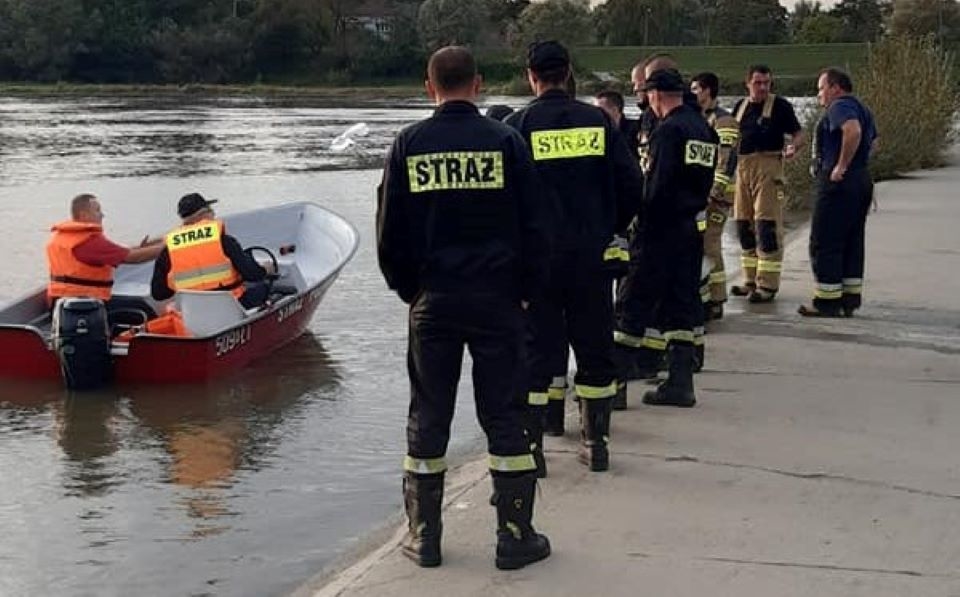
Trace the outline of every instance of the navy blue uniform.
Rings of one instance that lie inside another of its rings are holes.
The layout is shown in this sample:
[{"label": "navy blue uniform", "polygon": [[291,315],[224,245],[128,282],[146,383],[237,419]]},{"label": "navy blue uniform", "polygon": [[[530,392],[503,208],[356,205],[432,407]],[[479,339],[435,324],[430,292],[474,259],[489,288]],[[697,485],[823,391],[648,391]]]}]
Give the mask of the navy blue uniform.
[{"label": "navy blue uniform", "polygon": [[[817,285],[814,294],[814,305],[818,310],[835,314],[842,310],[849,314],[861,306],[865,250],[865,222],[873,194],[873,184],[868,167],[871,146],[877,135],[873,115],[855,96],[845,95],[833,100],[818,125],[815,137],[815,168],[817,179],[817,197],[812,218],[809,247],[811,262]],[[841,181],[832,183],[830,176],[839,159],[843,124],[852,120],[859,122],[861,130],[860,144]]]},{"label": "navy blue uniform", "polygon": [[514,129],[481,115],[470,102],[450,101],[437,108],[432,117],[403,129],[391,148],[381,184],[377,216],[378,258],[386,282],[410,305],[408,367],[411,383],[406,470],[415,473],[442,473],[465,345],[471,351],[478,418],[487,436],[491,470],[502,472],[531,470],[535,468],[521,422],[521,405],[515,400],[523,383],[521,366],[524,360],[522,299],[535,305],[544,292],[549,252],[550,213],[526,145]]}]

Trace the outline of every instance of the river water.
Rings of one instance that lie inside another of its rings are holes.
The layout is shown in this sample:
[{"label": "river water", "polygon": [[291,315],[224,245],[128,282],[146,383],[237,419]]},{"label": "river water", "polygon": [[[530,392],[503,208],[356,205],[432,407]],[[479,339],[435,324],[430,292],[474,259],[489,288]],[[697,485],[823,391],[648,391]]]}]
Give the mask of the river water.
[{"label": "river water", "polygon": [[[408,391],[405,369],[406,308],[385,287],[377,269],[373,243],[374,192],[385,151],[399,128],[431,113],[424,100],[210,97],[177,94],[158,97],[0,97],[0,254],[5,255],[5,281],[0,287],[0,303],[42,284],[46,275],[43,251],[50,224],[67,217],[69,198],[83,191],[100,196],[109,237],[128,244],[176,225],[175,207],[178,197],[193,190],[221,200],[218,211],[226,213],[291,201],[312,200],[345,216],[361,231],[361,247],[321,305],[307,335],[233,378],[204,386],[117,387],[100,393],[70,396],[55,385],[0,380],[0,596],[41,595],[211,595],[250,596],[283,595],[298,586],[393,513],[400,506],[399,479]],[[483,444],[470,399],[461,399],[451,449],[454,458],[474,452]],[[357,121],[369,124],[370,133],[345,152],[330,151],[330,141]],[[488,102],[518,105],[523,99],[489,98]]]},{"label": "river water", "polygon": [[[398,128],[431,112],[425,101],[215,98],[177,95],[166,97],[0,97],[0,250],[5,257],[5,281],[0,287],[0,301],[9,300],[44,282],[44,247],[50,224],[67,217],[70,197],[85,191],[101,197],[107,234],[117,242],[135,243],[145,234],[163,232],[174,224],[177,197],[194,190],[218,199],[221,214],[301,199],[314,201],[348,218],[361,232],[361,247],[319,308],[308,334],[277,354],[246,369],[234,379],[193,387],[119,387],[93,395],[69,396],[56,385],[0,381],[0,596],[28,595],[281,595],[297,587],[397,509],[407,403],[405,306],[382,283],[373,252],[374,194],[384,154]],[[469,398],[456,417],[452,454],[466,454],[481,445]],[[371,132],[347,152],[330,152],[330,141],[355,122],[367,122]]]}]

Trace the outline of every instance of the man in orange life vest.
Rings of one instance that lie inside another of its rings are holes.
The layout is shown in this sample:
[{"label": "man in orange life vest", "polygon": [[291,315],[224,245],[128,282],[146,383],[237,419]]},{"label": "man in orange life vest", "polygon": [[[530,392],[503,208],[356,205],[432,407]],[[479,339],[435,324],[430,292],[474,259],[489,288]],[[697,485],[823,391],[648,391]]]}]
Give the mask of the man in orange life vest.
[{"label": "man in orange life vest", "polygon": [[265,282],[268,273],[251,256],[243,251],[238,241],[227,234],[223,222],[214,218],[212,206],[217,200],[208,201],[198,193],[191,193],[182,197],[178,204],[178,213],[184,224],[165,236],[165,246],[157,258],[151,282],[151,294],[155,300],[164,300],[172,297],[177,290],[230,290],[245,309],[261,306],[267,300],[268,288]]},{"label": "man in orange life vest", "polygon": [[111,300],[114,269],[122,263],[141,263],[155,259],[162,249],[162,239],[152,239],[145,237],[139,246],[130,248],[115,244],[105,237],[102,226],[103,215],[98,198],[91,194],[81,194],[73,198],[71,205],[71,219],[52,226],[53,233],[46,247],[50,277],[47,289],[48,302],[52,306],[58,298],[67,297],[97,298],[109,303],[108,307],[122,306]]}]

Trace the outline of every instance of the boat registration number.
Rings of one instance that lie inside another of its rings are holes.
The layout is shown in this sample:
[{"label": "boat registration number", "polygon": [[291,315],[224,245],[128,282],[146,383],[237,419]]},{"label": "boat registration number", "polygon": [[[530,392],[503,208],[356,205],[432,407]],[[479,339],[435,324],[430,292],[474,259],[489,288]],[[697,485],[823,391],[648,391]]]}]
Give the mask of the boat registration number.
[{"label": "boat registration number", "polygon": [[215,338],[215,344],[216,356],[220,357],[225,355],[248,342],[252,335],[252,330],[250,324],[242,327],[229,331]]}]

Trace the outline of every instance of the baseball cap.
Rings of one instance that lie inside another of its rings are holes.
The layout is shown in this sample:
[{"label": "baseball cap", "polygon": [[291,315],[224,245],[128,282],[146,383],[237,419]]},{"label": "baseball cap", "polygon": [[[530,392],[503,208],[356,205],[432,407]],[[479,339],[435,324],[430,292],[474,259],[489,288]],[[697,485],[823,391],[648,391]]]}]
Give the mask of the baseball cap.
[{"label": "baseball cap", "polygon": [[177,210],[180,217],[187,217],[192,215],[198,211],[218,202],[216,200],[206,200],[200,193],[190,193],[180,198]]},{"label": "baseball cap", "polygon": [[555,69],[569,67],[570,63],[570,56],[567,50],[563,45],[556,41],[550,40],[551,41],[534,42],[528,47],[527,62],[528,68],[535,72],[542,72]]},{"label": "baseball cap", "polygon": [[682,92],[686,89],[681,74],[675,69],[664,69],[655,71],[648,76],[642,90],[649,91],[655,90],[669,92]]}]

